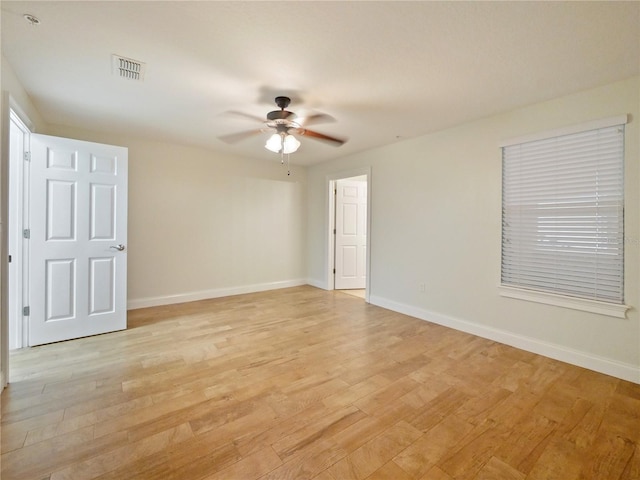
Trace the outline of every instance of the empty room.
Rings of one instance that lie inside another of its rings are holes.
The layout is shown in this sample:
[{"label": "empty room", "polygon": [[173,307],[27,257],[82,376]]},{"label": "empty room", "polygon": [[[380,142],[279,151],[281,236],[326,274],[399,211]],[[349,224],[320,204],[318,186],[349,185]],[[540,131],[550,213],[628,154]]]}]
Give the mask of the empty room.
[{"label": "empty room", "polygon": [[381,480],[640,480],[640,2],[340,1],[1,1],[0,335],[0,475],[3,480]]}]

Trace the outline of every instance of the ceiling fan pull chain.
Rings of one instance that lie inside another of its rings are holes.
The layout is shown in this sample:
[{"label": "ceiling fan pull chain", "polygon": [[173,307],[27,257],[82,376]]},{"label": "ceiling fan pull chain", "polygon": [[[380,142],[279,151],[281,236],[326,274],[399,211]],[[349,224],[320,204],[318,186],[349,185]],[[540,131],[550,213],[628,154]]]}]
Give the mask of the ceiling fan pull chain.
[{"label": "ceiling fan pull chain", "polygon": [[290,155],[288,152],[287,157],[287,167],[288,171],[287,175],[290,176]]}]

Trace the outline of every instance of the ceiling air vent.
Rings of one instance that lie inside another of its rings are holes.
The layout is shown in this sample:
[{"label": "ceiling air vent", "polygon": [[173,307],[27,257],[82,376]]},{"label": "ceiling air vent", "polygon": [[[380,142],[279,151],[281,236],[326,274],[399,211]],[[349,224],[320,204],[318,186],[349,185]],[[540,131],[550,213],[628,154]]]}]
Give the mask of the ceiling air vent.
[{"label": "ceiling air vent", "polygon": [[112,73],[122,78],[139,81],[143,81],[146,67],[146,64],[137,60],[136,60],[113,54],[112,57]]}]

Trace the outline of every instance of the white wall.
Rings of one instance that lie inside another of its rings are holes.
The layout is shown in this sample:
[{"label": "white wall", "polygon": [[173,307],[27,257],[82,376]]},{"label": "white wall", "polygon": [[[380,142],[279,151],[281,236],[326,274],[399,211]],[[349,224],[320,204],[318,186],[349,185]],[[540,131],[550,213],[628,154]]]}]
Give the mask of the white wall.
[{"label": "white wall", "polygon": [[[371,235],[368,242],[371,252],[371,302],[389,308],[635,381],[640,383],[639,266],[640,216],[639,190],[640,78],[625,81],[513,111],[310,168],[308,177],[309,187],[308,242],[309,282],[316,285],[327,284],[326,178],[337,172],[365,166],[371,166]],[[632,119],[626,128],[625,293],[626,303],[632,306],[626,320],[507,298],[499,297],[501,222],[501,140],[624,113],[631,114]],[[426,293],[419,293],[419,283],[426,283]]]},{"label": "white wall", "polygon": [[193,300],[302,284],[306,278],[306,260],[304,252],[306,241],[306,169],[297,166],[289,178],[278,161],[269,162],[227,156],[199,148],[165,143],[115,134],[90,132],[50,125],[44,133],[129,147],[129,181],[128,300],[130,308]]}]

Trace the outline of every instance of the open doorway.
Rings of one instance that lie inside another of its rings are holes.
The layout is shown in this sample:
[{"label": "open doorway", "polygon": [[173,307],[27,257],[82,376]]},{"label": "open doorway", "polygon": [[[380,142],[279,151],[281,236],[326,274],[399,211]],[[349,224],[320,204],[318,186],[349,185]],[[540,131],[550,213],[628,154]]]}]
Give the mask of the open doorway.
[{"label": "open doorway", "polygon": [[363,299],[368,302],[370,281],[370,253],[369,238],[370,216],[370,170],[368,167],[359,170],[342,173],[328,179],[329,229],[328,290],[338,290]]}]

